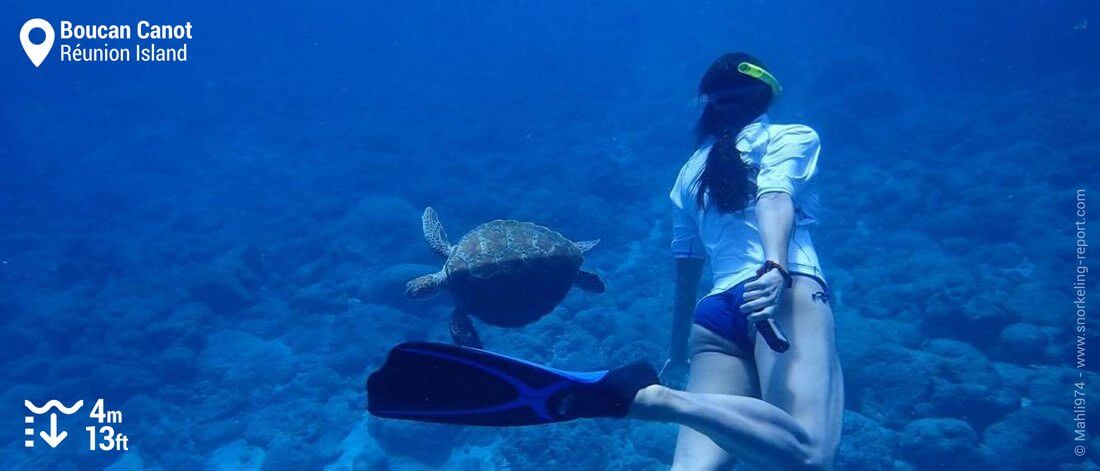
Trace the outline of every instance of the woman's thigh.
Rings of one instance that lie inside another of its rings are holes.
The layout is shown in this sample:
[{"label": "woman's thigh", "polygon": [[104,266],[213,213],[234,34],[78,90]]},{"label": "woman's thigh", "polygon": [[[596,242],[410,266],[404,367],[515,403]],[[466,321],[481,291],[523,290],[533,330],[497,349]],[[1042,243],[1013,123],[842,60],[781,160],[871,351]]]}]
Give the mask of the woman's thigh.
[{"label": "woman's thigh", "polygon": [[791,349],[784,353],[776,353],[769,349],[762,337],[757,334],[755,356],[761,388],[761,398],[787,412],[804,428],[821,452],[831,455],[839,444],[843,407],[843,382],[841,369],[836,351],[833,313],[826,301],[813,295],[823,289],[814,279],[796,276],[794,286],[784,299],[784,307],[777,312],[776,319],[791,342]]},{"label": "woman's thigh", "polygon": [[[740,353],[736,345],[704,328],[693,324],[691,334],[692,356],[688,382],[685,390],[690,392],[723,394],[759,397],[759,391],[755,368],[752,360],[733,355]],[[674,470],[707,470],[732,469],[735,462],[735,457],[722,449],[706,436],[686,426],[680,426],[673,467]]]}]

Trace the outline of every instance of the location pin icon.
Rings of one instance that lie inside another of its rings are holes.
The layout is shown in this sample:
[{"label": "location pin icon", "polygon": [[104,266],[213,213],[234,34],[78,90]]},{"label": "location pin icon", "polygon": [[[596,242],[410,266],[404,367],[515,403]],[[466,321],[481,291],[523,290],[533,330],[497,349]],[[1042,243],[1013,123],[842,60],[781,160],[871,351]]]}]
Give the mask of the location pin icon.
[{"label": "location pin icon", "polygon": [[[52,47],[55,37],[55,33],[52,27],[46,20],[39,18],[34,18],[25,22],[20,31],[20,41],[25,52],[35,67],[39,67],[48,55]],[[38,44],[33,43],[30,38],[30,33],[35,29],[41,29],[45,34],[45,38],[43,42]]]}]

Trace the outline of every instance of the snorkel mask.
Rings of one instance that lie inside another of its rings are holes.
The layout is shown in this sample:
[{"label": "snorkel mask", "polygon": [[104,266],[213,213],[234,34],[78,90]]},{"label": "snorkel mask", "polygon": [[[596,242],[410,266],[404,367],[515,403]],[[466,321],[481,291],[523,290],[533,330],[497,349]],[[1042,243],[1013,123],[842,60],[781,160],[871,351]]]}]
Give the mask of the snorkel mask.
[{"label": "snorkel mask", "polygon": [[[709,93],[698,98],[703,103],[713,104],[721,108],[725,107],[734,106],[743,98],[757,93],[757,89],[753,87],[744,87],[718,91]],[[737,72],[756,79],[768,85],[773,93],[773,97],[778,97],[782,89],[781,85],[774,75],[763,68],[754,64],[747,62],[740,62],[737,67]]]}]

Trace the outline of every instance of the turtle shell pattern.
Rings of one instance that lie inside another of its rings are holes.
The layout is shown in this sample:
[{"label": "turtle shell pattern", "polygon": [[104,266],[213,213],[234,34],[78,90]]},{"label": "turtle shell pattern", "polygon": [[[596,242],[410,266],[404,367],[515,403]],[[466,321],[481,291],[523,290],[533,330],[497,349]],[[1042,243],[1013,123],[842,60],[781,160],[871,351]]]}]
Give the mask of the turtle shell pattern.
[{"label": "turtle shell pattern", "polygon": [[519,327],[535,321],[553,310],[564,298],[572,286],[583,260],[582,252],[562,235],[545,227],[530,223],[511,220],[498,220],[483,224],[466,234],[455,246],[444,266],[447,277],[447,286],[454,296],[459,308],[489,324],[504,327]]}]

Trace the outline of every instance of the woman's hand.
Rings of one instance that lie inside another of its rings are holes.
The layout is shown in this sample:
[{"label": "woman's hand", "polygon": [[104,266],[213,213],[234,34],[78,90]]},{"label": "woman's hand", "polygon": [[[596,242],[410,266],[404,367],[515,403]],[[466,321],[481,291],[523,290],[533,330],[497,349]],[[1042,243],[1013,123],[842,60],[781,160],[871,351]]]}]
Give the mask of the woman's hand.
[{"label": "woman's hand", "polygon": [[740,307],[742,313],[748,314],[748,319],[751,324],[773,317],[775,311],[782,301],[786,285],[786,281],[778,269],[772,269],[745,285],[744,298],[746,302]]}]

